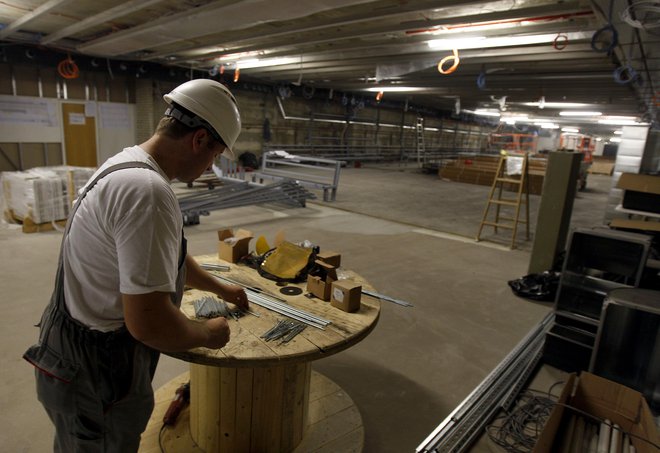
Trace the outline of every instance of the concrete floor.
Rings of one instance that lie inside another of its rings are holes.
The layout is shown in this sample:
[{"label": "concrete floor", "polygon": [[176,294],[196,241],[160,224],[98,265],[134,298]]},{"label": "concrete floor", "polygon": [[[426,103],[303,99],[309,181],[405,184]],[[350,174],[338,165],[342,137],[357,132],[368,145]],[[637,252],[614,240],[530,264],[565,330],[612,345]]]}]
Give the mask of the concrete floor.
[{"label": "concrete floor", "polygon": [[[516,251],[491,242],[474,243],[489,187],[447,182],[436,177],[394,165],[343,169],[336,203],[309,203],[306,208],[246,207],[214,212],[199,225],[185,228],[192,255],[212,253],[216,250],[216,230],[221,227],[242,227],[272,239],[278,230],[285,230],[288,239],[295,241],[308,239],[322,248],[342,252],[342,265],[361,273],[379,292],[414,303],[413,309],[384,302],[378,327],[364,340],[348,350],[314,363],[314,369],[328,376],[349,393],[361,411],[366,432],[365,453],[412,452],[441,421],[551,308],[551,304],[535,303],[514,296],[505,282],[526,274],[532,242],[522,242]],[[1,268],[4,316],[0,322],[1,347],[0,450],[11,452],[45,452],[51,450],[53,430],[34,393],[33,369],[20,358],[25,349],[37,339],[36,323],[51,293],[61,234],[56,232],[25,234],[12,225],[0,225]],[[610,177],[590,175],[589,189],[577,195],[573,226],[596,226],[602,222]],[[156,389],[187,369],[187,363],[163,356],[154,383]],[[534,219],[539,197],[531,197],[532,220]],[[508,236],[491,238],[506,245]]]}]

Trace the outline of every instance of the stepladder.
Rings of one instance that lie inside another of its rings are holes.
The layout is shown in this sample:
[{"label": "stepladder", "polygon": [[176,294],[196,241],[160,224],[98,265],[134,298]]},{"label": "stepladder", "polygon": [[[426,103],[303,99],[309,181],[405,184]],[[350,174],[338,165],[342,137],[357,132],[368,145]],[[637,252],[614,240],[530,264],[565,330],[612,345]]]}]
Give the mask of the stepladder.
[{"label": "stepladder", "polygon": [[[478,230],[476,241],[482,240],[482,234],[485,226],[492,227],[497,235],[499,228],[511,231],[510,249],[515,248],[519,224],[525,224],[526,230],[526,239],[530,240],[529,225],[529,188],[528,155],[525,153],[520,155],[502,155],[499,160],[493,183],[489,192],[488,198]],[[521,219],[521,209],[524,205],[524,219]]]}]

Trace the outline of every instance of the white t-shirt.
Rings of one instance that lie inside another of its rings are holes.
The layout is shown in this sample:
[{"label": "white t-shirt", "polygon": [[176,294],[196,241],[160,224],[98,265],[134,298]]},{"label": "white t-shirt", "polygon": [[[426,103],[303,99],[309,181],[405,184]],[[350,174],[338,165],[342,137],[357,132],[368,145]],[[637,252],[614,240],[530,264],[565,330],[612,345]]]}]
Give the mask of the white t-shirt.
[{"label": "white t-shirt", "polygon": [[157,291],[174,293],[177,274],[182,234],[182,217],[177,199],[166,175],[151,156],[138,146],[125,149],[105,162],[90,180],[107,167],[121,162],[136,161],[146,162],[157,171],[141,168],[122,169],[105,176],[88,193],[79,207],[64,245],[64,293],[67,307],[72,317],[92,329],[103,331],[117,330],[124,322],[121,294],[144,294]]}]

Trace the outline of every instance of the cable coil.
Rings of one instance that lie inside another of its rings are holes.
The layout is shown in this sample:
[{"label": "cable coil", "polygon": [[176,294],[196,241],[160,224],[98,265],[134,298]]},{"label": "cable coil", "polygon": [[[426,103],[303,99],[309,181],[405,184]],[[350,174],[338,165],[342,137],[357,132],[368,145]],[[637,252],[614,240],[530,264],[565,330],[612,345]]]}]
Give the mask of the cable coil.
[{"label": "cable coil", "polygon": [[63,60],[58,64],[57,68],[59,75],[66,79],[75,79],[79,77],[79,69],[75,62],[71,58],[69,55],[67,58]]},{"label": "cable coil", "polygon": [[[631,4],[620,13],[620,19],[632,27],[646,30],[660,27],[660,20],[658,20],[658,16],[660,16],[660,3],[655,0],[642,0]],[[644,20],[640,20],[639,17],[644,17]]]},{"label": "cable coil", "polygon": [[[446,75],[453,73],[458,67],[460,63],[460,60],[457,49],[453,49],[453,54],[442,58],[438,64],[437,69],[441,74]],[[448,68],[444,70],[444,64],[453,59],[453,64]]]},{"label": "cable coil", "polygon": [[[611,54],[618,43],[618,33],[612,23],[612,17],[614,0],[610,0],[607,25],[596,31],[592,37],[591,44],[592,49],[598,52],[606,52],[608,56]],[[606,38],[601,45],[598,45],[602,37]],[[606,37],[608,33],[610,36]]]}]

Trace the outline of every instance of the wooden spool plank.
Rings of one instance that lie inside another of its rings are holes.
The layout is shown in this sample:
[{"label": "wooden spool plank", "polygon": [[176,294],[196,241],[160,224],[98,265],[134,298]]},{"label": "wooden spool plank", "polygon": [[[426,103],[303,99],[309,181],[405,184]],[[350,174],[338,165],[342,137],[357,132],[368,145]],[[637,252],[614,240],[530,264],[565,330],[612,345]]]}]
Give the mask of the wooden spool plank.
[{"label": "wooden spool plank", "polygon": [[235,441],[236,451],[246,448],[249,450],[250,440],[251,435],[250,430],[243,428],[251,425],[252,415],[252,403],[253,369],[249,368],[236,368],[236,409],[235,422],[237,429],[235,436]]},{"label": "wooden spool plank", "polygon": [[236,418],[237,372],[235,368],[217,368],[220,372],[220,385],[218,399],[220,403],[219,419],[216,427],[209,426],[208,429],[214,429],[218,431],[220,451],[238,451],[242,448],[236,445],[236,431],[243,428],[236,425]]},{"label": "wooden spool plank", "polygon": [[[326,377],[308,368],[311,373],[310,382],[310,408],[309,419],[316,422],[308,425],[303,439],[292,452],[299,453],[321,452],[326,453],[361,453],[364,445],[364,429],[359,412],[350,398],[340,387]],[[156,405],[142,438],[138,453],[162,453],[157,439],[162,425],[162,419],[178,387],[190,379],[190,374],[186,372],[166,384],[155,392]],[[192,438],[190,429],[191,423],[191,408],[187,407],[182,412],[174,426],[164,429],[162,435],[163,452],[168,453],[210,453],[210,451],[201,449]],[[245,381],[246,374],[252,370],[238,368],[237,373],[237,383]],[[234,453],[250,452],[261,453],[258,449],[237,449],[228,451]],[[336,408],[347,406],[338,412],[331,409],[327,409],[326,405]],[[347,403],[340,403],[336,399],[346,398]],[[237,427],[246,426],[239,422],[237,417]],[[237,402],[237,415],[241,412]],[[238,433],[246,432],[238,428]],[[292,451],[281,449],[282,452]]]},{"label": "wooden spool plank", "polygon": [[270,368],[258,368],[254,370],[253,387],[251,439],[251,451],[270,452],[276,452],[280,451],[281,433],[282,386],[284,379],[284,367],[272,367]]}]

